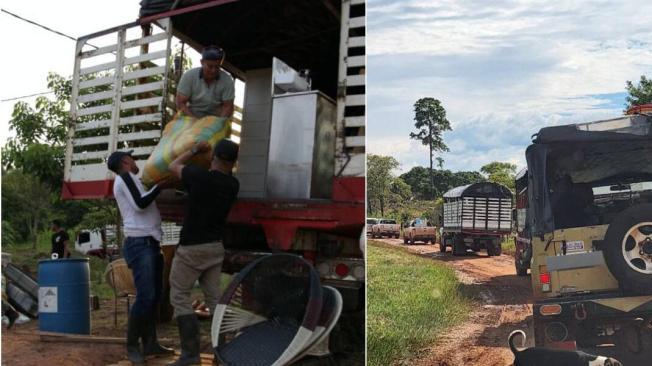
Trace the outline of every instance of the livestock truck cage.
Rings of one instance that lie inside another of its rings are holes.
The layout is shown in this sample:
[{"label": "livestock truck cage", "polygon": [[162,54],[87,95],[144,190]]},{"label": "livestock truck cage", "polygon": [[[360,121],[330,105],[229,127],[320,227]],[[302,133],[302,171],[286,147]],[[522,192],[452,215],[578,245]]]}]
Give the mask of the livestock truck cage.
[{"label": "livestock truck cage", "polygon": [[[136,162],[141,169],[161,138],[163,128],[175,113],[175,86],[183,70],[184,51],[189,47],[198,51],[210,44],[225,49],[227,59],[222,67],[244,86],[243,101],[233,117],[231,138],[240,144],[240,155],[235,174],[240,182],[240,194],[230,213],[224,239],[227,250],[224,271],[236,271],[257,257],[277,250],[298,253],[312,262],[319,271],[323,281],[340,289],[346,305],[363,301],[365,274],[361,241],[364,235],[365,163],[365,0],[264,0],[171,1],[143,1],[140,16],[137,21],[78,38],[75,51],[70,115],[72,120],[66,151],[62,195],[64,199],[111,199],[114,174],[106,169],[106,158],[115,150],[133,149]],[[156,201],[165,221],[181,223],[183,215],[184,196],[168,190]],[[186,47],[173,47],[178,42]]]},{"label": "livestock truck cage", "polygon": [[440,249],[444,253],[447,247],[451,246],[453,255],[464,255],[469,248],[476,252],[482,249],[486,249],[489,256],[496,256],[502,253],[501,242],[502,237],[511,233],[512,225],[512,192],[505,186],[490,182],[482,182],[453,188],[444,194],[443,215],[443,230]]}]

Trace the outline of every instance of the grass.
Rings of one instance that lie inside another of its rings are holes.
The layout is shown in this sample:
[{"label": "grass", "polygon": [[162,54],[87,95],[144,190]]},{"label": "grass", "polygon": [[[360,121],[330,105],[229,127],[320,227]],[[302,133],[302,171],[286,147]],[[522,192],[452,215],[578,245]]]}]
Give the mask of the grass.
[{"label": "grass", "polygon": [[[38,261],[50,258],[51,246],[51,233],[44,231],[38,235],[37,245],[35,250],[32,242],[8,245],[3,244],[2,251],[12,254],[11,262],[36,279],[38,271]],[[74,242],[70,242],[71,258],[89,258],[91,289],[91,294],[96,295],[101,299],[113,299],[113,289],[106,283],[104,273],[108,264],[108,259],[103,259],[93,256],[86,256],[79,253],[74,250]],[[230,275],[223,273],[221,277],[221,285],[223,289],[227,286],[231,279]]]},{"label": "grass", "polygon": [[515,254],[515,247],[514,236],[510,235],[505,238],[505,239],[502,243],[502,251],[504,254],[513,255]]},{"label": "grass", "polygon": [[[44,231],[38,235],[37,244],[34,250],[32,242],[7,245],[3,242],[2,251],[11,254],[11,262],[35,278],[37,277],[38,269],[38,261],[50,258],[51,246],[51,232]],[[91,288],[91,294],[96,295],[101,299],[109,299],[113,297],[113,291],[106,283],[104,279],[104,272],[108,264],[108,260],[103,260],[99,258],[90,256],[89,261]],[[87,258],[87,257],[75,251],[73,242],[70,243],[71,258]]]},{"label": "grass", "polygon": [[459,284],[452,269],[442,264],[376,241],[369,241],[367,246],[368,254],[367,264],[368,268],[367,285],[368,307],[367,314],[368,364],[372,366],[377,365],[386,365],[400,361],[409,361],[423,348],[435,342],[440,334],[448,328],[465,320],[471,309],[471,301],[459,292]]}]

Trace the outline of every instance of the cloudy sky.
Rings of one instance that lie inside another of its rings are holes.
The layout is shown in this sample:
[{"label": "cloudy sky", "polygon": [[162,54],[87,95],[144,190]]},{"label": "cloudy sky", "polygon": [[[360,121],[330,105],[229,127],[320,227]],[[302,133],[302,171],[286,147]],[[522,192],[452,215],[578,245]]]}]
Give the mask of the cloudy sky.
[{"label": "cloudy sky", "polygon": [[[0,100],[38,93],[47,91],[47,76],[50,71],[69,77],[73,70],[75,45],[74,41],[52,33],[15,18],[5,13],[0,13],[0,43],[3,49],[3,55],[0,70]],[[128,23],[137,19],[139,8],[138,0],[114,0],[110,1],[92,0],[70,0],[65,2],[44,0],[22,0],[20,1],[0,1],[0,8],[41,24],[75,38],[118,25]],[[18,100],[0,102],[0,146],[4,143],[9,134],[8,125],[13,106]],[[21,100],[33,104],[34,98],[26,98]]]},{"label": "cloudy sky", "polygon": [[[72,74],[74,62],[75,41],[52,33],[0,11],[0,44],[3,50],[0,71],[0,100],[4,100],[47,91],[47,72],[54,72],[68,77]],[[137,20],[140,7],[140,0],[69,0],[63,1],[39,0],[26,0],[16,1],[0,0],[0,8],[75,38],[100,31]],[[0,145],[4,145],[8,136],[14,135],[9,129],[8,125],[15,102],[24,101],[33,106],[36,97],[6,101],[0,101]],[[242,98],[243,85],[236,84],[236,102]],[[198,55],[191,53],[194,67],[199,65]]]},{"label": "cloudy sky", "polygon": [[652,1],[574,1],[440,0],[434,1],[412,0],[368,0],[367,11],[368,94],[367,149],[371,153],[395,156],[404,172],[417,165],[429,165],[427,148],[407,136],[414,128],[412,104],[421,97],[433,97],[442,101],[454,131],[443,134],[451,152],[444,154],[445,168],[453,170],[474,170],[491,161],[510,161],[524,168],[524,150],[530,141],[530,136],[544,126],[618,117],[624,109],[626,80],[639,80],[641,75],[652,76]]}]

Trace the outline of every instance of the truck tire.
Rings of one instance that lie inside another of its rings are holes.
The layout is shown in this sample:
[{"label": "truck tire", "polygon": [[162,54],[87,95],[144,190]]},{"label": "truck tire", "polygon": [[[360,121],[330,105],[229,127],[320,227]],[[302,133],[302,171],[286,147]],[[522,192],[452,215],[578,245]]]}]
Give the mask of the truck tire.
[{"label": "truck tire", "polygon": [[466,254],[466,244],[465,244],[462,235],[458,235],[454,237],[454,240],[452,248],[452,254],[455,256],[461,256]]},{"label": "truck tire", "polygon": [[401,234],[395,234],[395,238],[398,239],[399,239],[400,235]]},{"label": "truck tire", "polygon": [[527,266],[523,263],[522,259],[517,257],[516,259],[515,257],[515,262],[516,274],[519,276],[527,276]]},{"label": "truck tire", "polygon": [[616,217],[608,227],[602,248],[606,264],[623,289],[645,294],[652,294],[652,204],[640,204],[626,209]]},{"label": "truck tire", "polygon": [[497,240],[492,240],[487,246],[487,252],[488,256],[500,256],[502,252],[502,248],[500,242]]}]

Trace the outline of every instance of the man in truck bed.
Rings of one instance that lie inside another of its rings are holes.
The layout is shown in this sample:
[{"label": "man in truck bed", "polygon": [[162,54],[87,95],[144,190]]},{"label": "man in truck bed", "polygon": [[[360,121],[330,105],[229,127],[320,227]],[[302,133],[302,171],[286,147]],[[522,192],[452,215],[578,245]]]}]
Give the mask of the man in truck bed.
[{"label": "man in truck bed", "polygon": [[198,279],[205,296],[205,301],[212,313],[219,300],[221,267],[224,259],[223,232],[226,219],[239,191],[239,181],[231,175],[238,155],[238,145],[230,140],[225,139],[218,142],[214,149],[210,169],[207,171],[199,167],[183,165],[193,156],[210,150],[210,145],[204,142],[195,145],[192,150],[184,153],[172,162],[169,167],[173,175],[181,180],[188,193],[187,205],[179,242],[173,261],[170,274],[170,301],[174,307],[181,340],[181,357],[172,365],[179,366],[197,364],[201,363],[199,350],[200,346],[199,323],[191,302],[191,289]]},{"label": "man in truck bed", "polygon": [[201,118],[208,115],[212,115],[220,117],[229,117],[233,114],[235,93],[234,88],[234,82],[230,75],[220,69],[225,57],[224,51],[220,48],[215,46],[208,46],[202,51],[201,67],[189,70],[182,76],[177,88],[176,104],[177,110],[181,111],[186,115],[195,118]]}]

